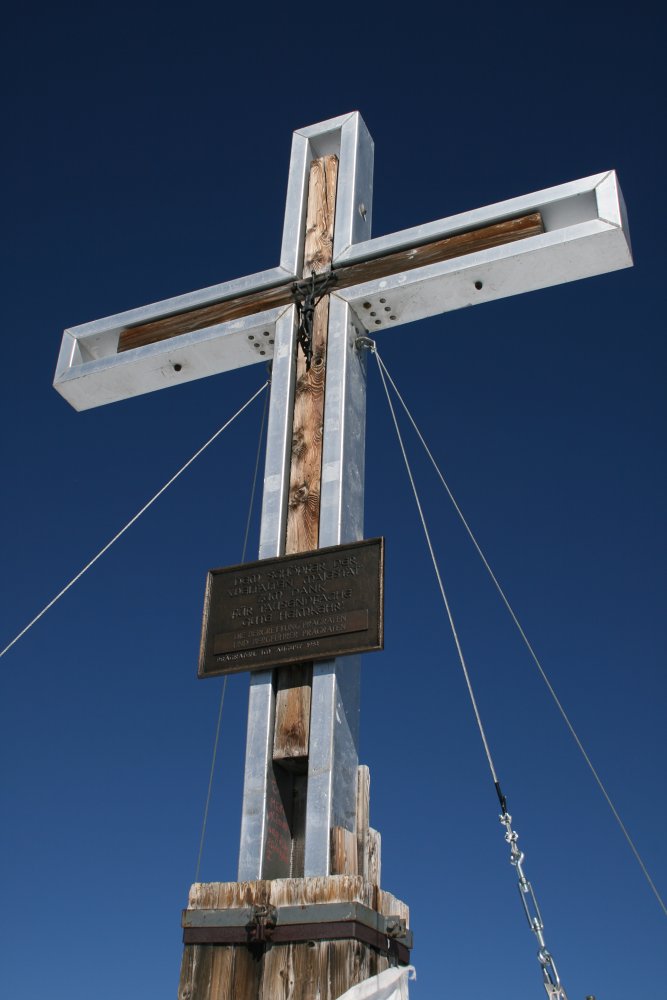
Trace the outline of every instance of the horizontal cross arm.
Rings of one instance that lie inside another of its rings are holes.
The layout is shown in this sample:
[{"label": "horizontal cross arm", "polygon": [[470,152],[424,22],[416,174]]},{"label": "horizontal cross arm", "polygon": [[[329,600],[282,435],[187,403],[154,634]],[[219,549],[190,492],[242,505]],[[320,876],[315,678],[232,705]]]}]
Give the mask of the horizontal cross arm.
[{"label": "horizontal cross arm", "polygon": [[397,252],[336,268],[336,288],[346,288],[379,278],[386,277],[486,250],[544,233],[544,227],[540,212],[534,212],[530,214],[439,239],[425,244],[412,246]]},{"label": "horizontal cross arm", "polygon": [[[388,276],[473,253],[543,233],[544,228],[539,211],[527,215],[404,249],[398,252],[334,269],[337,288],[346,288],[384,276]],[[147,323],[136,325],[121,332],[117,351],[122,352],[222,323],[289,304],[294,301],[293,282],[288,282],[280,287],[254,292]]]},{"label": "horizontal cross arm", "polygon": [[[614,171],[609,171],[354,245],[334,256],[335,294],[349,304],[368,330],[376,331],[462,307],[631,266],[632,257],[623,197]],[[280,268],[68,329],[64,334],[53,386],[77,409],[84,409],[273,358],[276,323],[283,314],[292,322],[294,271]],[[544,229],[531,229],[536,214]]]},{"label": "horizontal cross arm", "polygon": [[130,327],[121,333],[118,342],[118,353],[172,338],[188,332],[192,332],[282,306],[286,306],[293,302],[292,280],[281,286],[244,295],[149,322]]}]

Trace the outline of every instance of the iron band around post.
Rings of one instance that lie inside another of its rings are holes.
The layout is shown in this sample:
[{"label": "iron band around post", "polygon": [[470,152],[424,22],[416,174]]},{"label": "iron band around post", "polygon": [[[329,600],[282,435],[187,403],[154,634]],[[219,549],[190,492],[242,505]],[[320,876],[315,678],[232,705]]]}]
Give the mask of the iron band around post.
[{"label": "iron band around post", "polygon": [[370,946],[384,954],[392,956],[401,964],[409,964],[414,937],[402,918],[395,916],[385,916],[360,903],[339,903],[278,907],[260,906],[225,909],[187,909],[183,911],[183,939],[185,944],[274,945],[297,942],[354,939]]}]

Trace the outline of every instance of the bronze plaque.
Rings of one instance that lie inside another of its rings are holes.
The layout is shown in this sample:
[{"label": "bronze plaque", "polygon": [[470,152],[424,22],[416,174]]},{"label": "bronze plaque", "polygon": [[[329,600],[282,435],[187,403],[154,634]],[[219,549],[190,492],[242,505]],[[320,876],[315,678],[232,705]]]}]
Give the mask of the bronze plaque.
[{"label": "bronze plaque", "polygon": [[257,670],[304,661],[328,659],[341,655],[383,649],[383,585],[384,539],[380,538],[208,571],[198,676],[205,677],[247,670]]}]

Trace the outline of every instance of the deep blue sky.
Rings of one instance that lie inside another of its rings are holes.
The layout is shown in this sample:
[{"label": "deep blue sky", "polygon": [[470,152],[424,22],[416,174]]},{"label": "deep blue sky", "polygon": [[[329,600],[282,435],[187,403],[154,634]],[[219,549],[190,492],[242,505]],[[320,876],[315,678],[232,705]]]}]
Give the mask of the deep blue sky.
[{"label": "deep blue sky", "polygon": [[[563,7],[470,5],[429,14],[424,7],[242,8],[138,4],[131,7],[33,6],[7,15],[2,73],[3,481],[2,639],[8,641],[263,381],[258,366],[77,415],[50,386],[63,327],[272,266],[278,262],[291,135],[295,128],[359,108],[376,142],[374,234],[380,234],[616,167],[628,206],[635,268],[467,310],[386,335],[380,350],[432,446],[663,895],[667,893],[665,769],[664,299],[662,105],[663,15],[654,5]],[[205,571],[239,561],[261,410],[257,403],[2,661],[3,989],[20,1000],[158,1000],[175,995],[181,952],[179,919],[194,873],[220,683],[195,679]],[[383,834],[383,884],[412,905],[418,975],[413,997],[512,1000],[542,995],[533,939],[525,923],[497,817],[497,806],[375,371],[370,369],[366,535],[387,537],[387,648],[365,659],[361,758],[372,767],[372,822]],[[505,790],[562,978],[573,998],[662,1000],[667,922],[427,466],[415,460],[443,569]],[[248,677],[231,678],[202,876],[213,881],[235,878]]]}]

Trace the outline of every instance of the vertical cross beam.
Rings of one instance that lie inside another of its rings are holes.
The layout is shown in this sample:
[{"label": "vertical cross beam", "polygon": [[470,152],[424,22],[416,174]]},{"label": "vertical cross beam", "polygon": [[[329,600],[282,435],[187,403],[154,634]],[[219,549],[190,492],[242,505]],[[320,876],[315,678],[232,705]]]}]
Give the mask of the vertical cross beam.
[{"label": "vertical cross beam", "polygon": [[[330,871],[330,831],[334,825],[354,830],[357,771],[360,670],[358,657],[345,657],[315,665],[313,670],[302,873],[306,875],[327,875]],[[319,547],[362,539],[365,419],[365,364],[354,345],[359,331],[349,305],[334,296],[329,303],[328,334],[320,496]],[[370,238],[373,143],[359,114],[354,114],[299,131],[293,139],[281,267],[303,274],[308,180],[312,160],[327,156],[337,156],[338,174],[333,260],[354,244]],[[285,789],[278,787],[273,758],[277,677],[272,670],[251,674],[238,880],[245,881],[276,873],[291,875],[291,862],[275,843],[276,835],[292,820],[284,811]],[[285,311],[276,328],[260,538],[260,559],[284,554],[286,547],[296,370],[296,307]]]},{"label": "vertical cross beam", "polygon": [[[320,498],[329,305],[329,297],[326,293],[315,303],[308,330],[305,324],[302,333],[311,340],[297,354],[290,479],[285,552],[291,554],[317,549],[319,540]],[[308,757],[312,672],[309,663],[278,671],[273,759],[294,771],[301,771]],[[337,156],[331,155],[311,161],[307,210],[303,278],[306,283],[310,277],[331,270],[338,164]]]}]

